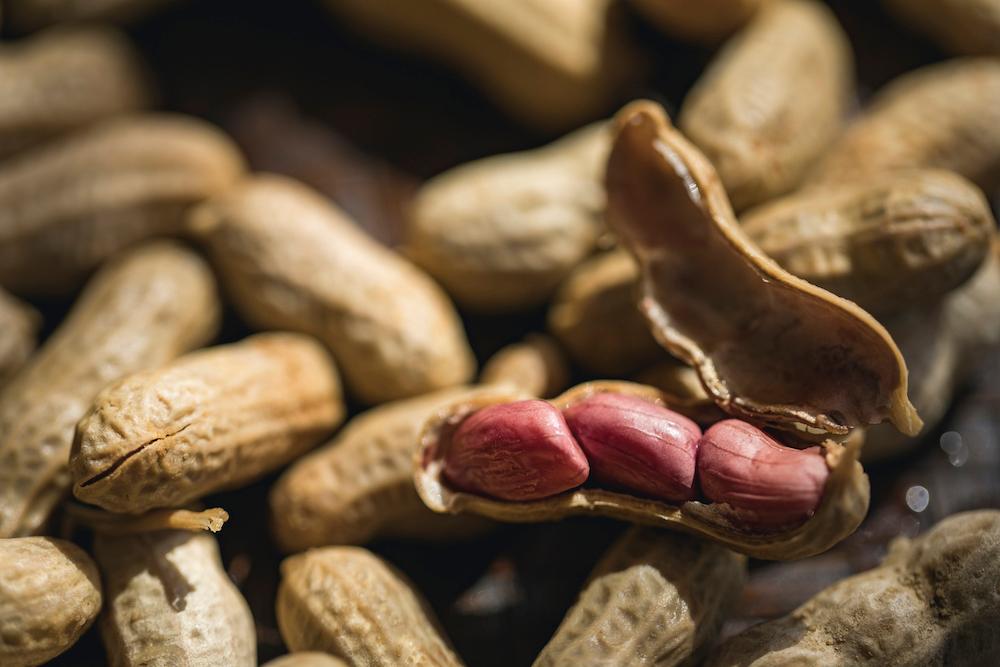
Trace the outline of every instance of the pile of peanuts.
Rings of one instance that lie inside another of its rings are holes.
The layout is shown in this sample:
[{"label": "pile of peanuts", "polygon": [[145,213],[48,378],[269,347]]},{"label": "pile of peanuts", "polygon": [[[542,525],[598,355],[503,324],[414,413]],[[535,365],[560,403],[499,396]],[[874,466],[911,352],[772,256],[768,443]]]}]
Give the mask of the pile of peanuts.
[{"label": "pile of peanuts", "polygon": [[[321,13],[357,38],[454,70],[515,122],[558,139],[544,146],[460,164],[418,186],[407,205],[402,244],[381,244],[326,195],[292,176],[255,172],[237,141],[204,119],[160,109],[155,72],[133,42],[136,25],[176,9],[169,0],[9,0],[2,4],[0,54],[0,667],[47,664],[246,666],[428,666],[466,665],[421,591],[379,548],[388,540],[428,549],[505,542],[516,524],[622,526],[544,647],[532,647],[536,666],[986,665],[1000,663],[1000,509],[976,506],[890,544],[880,565],[834,582],[788,613],[748,628],[728,625],[759,562],[821,558],[858,531],[875,496],[864,465],[904,460],[924,447],[1000,339],[1000,243],[988,196],[1000,191],[1000,0],[882,0],[883,10],[914,40],[930,40],[949,57],[900,75],[859,106],[852,43],[836,14],[821,0],[434,0],[323,0]],[[651,99],[643,39],[707,55],[709,62],[674,114]],[[264,613],[238,570],[269,565],[223,560],[228,514],[255,525],[260,549],[281,551],[281,565],[253,575],[278,582]],[[535,322],[533,331],[485,354],[469,331],[486,322]],[[268,516],[239,517],[253,502],[207,506],[256,494],[264,484]]]}]

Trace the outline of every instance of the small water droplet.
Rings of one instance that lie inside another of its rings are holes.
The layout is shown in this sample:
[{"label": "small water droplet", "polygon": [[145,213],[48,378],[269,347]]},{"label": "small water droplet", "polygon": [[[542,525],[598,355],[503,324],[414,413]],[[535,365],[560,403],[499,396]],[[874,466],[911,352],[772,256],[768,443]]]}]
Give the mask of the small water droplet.
[{"label": "small water droplet", "polygon": [[907,506],[913,511],[918,513],[923,511],[929,506],[929,491],[924,487],[920,485],[916,485],[907,489],[905,498]]},{"label": "small water droplet", "polygon": [[964,443],[961,434],[955,431],[949,431],[942,434],[939,441],[941,449],[948,454],[952,455],[964,448]]}]

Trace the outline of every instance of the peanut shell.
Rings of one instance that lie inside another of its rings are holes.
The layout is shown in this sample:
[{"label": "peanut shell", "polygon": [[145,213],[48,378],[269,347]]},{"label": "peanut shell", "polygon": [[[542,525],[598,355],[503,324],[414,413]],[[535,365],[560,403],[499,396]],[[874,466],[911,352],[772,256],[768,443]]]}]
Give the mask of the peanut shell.
[{"label": "peanut shell", "polygon": [[709,0],[697,3],[668,0],[631,0],[631,5],[647,20],[665,33],[680,40],[711,44],[720,42],[745,25],[772,0]]},{"label": "peanut shell", "polygon": [[523,341],[503,347],[485,363],[480,374],[480,382],[485,385],[492,384],[509,384],[531,395],[543,397],[554,395],[564,389],[569,383],[570,370],[564,354],[556,342],[547,336],[536,334],[527,336]]},{"label": "peanut shell", "polygon": [[263,667],[350,667],[342,660],[324,653],[309,651],[302,651],[289,654],[270,661],[264,664]]},{"label": "peanut shell", "polygon": [[37,331],[41,322],[40,316],[33,308],[17,299],[0,288],[0,388],[12,378],[16,372],[28,359],[35,349]]}]

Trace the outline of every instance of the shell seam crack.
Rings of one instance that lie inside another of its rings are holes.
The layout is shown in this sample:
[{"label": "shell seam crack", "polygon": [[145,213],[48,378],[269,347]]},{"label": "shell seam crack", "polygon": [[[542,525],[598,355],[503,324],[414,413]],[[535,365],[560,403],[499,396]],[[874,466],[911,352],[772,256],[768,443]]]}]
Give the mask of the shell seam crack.
[{"label": "shell seam crack", "polygon": [[182,432],[193,424],[189,423],[174,431],[152,439],[141,444],[137,447],[131,450],[117,460],[109,467],[88,479],[79,485],[82,488],[90,486],[110,476],[130,459],[141,452],[148,447],[167,438],[172,437]]}]

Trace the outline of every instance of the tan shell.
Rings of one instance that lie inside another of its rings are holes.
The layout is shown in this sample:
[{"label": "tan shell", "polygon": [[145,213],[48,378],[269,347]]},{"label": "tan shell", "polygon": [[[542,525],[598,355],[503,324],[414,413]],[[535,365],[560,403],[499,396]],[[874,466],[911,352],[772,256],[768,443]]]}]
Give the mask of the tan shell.
[{"label": "tan shell", "polygon": [[[687,532],[723,544],[736,551],[762,559],[797,559],[821,553],[853,532],[867,513],[869,497],[869,481],[857,460],[862,440],[855,439],[845,446],[828,440],[823,443],[826,461],[831,471],[821,503],[812,517],[800,526],[783,531],[766,533],[754,532],[733,523],[727,517],[728,506],[691,501],[676,505],[605,490],[583,487],[544,500],[524,502],[501,501],[451,489],[443,478],[442,469],[452,433],[465,418],[482,407],[526,398],[525,394],[497,389],[492,393],[483,393],[455,403],[433,415],[424,427],[420,440],[420,448],[414,461],[414,482],[421,499],[433,511],[451,513],[470,512],[501,521],[518,523],[551,521],[569,516],[591,514]],[[612,392],[639,396],[661,405],[667,405],[662,395],[654,388],[625,382],[601,381],[578,385],[549,402],[563,409],[598,392]]]},{"label": "tan shell", "polygon": [[455,68],[512,116],[546,130],[565,130],[605,113],[626,81],[632,78],[634,66],[632,49],[612,0],[523,0],[499,3],[494,0],[432,0],[418,4],[408,0],[326,0],[326,5],[350,25],[386,46],[426,55]]},{"label": "tan shell", "polygon": [[95,553],[105,581],[106,606],[99,621],[110,667],[175,667],[179,665],[197,665],[201,667],[256,667],[256,639],[254,622],[248,605],[223,568],[215,538],[208,534],[177,531],[164,531],[128,537],[111,537],[99,535],[95,538]]},{"label": "tan shell", "polygon": [[404,664],[422,667],[456,667],[462,664],[437,629],[436,621],[425,601],[402,574],[367,550],[356,547],[327,547],[287,558],[281,565],[282,579],[277,598],[277,618],[283,641],[293,650],[321,650],[342,657],[351,664],[373,667],[397,667]]},{"label": "tan shell", "polygon": [[350,667],[347,663],[340,659],[321,652],[303,651],[285,655],[265,663],[262,667]]},{"label": "tan shell", "polygon": [[96,27],[65,27],[52,29],[22,40],[0,44],[0,156],[11,153],[54,135],[86,125],[110,116],[149,107],[151,94],[143,64],[125,36],[111,29]]},{"label": "tan shell", "polygon": [[740,219],[745,232],[761,249],[790,273],[843,297],[880,316],[929,305],[970,278],[986,256],[996,225],[986,199],[976,186],[954,173],[932,170],[880,173],[860,181],[816,187],[754,209]]},{"label": "tan shell", "polygon": [[318,342],[302,334],[270,333],[253,336],[241,342],[190,353],[163,367],[130,375],[102,390],[78,424],[69,462],[76,498],[115,512],[139,513],[158,507],[181,506],[214,491],[241,487],[303,454],[343,420],[345,413],[338,375],[330,357]]},{"label": "tan shell", "polygon": [[135,20],[177,0],[87,0],[83,3],[79,0],[7,0],[4,4],[4,17],[18,31],[22,32],[53,24],[83,21],[110,21],[125,22]]},{"label": "tan shell", "polygon": [[883,0],[884,7],[902,22],[928,37],[944,49],[957,54],[976,55],[1000,55],[1000,0]]},{"label": "tan shell", "polygon": [[0,663],[6,667],[19,667],[43,664],[71,647],[95,620],[101,607],[101,585],[96,566],[87,554],[74,544],[49,537],[0,538]]},{"label": "tan shell", "polygon": [[270,494],[272,531],[279,546],[287,553],[330,544],[363,544],[377,537],[453,538],[482,531],[483,522],[470,517],[446,517],[430,512],[417,495],[413,485],[413,458],[421,428],[430,416],[442,408],[468,396],[474,396],[489,390],[458,387],[379,406],[354,417],[331,442],[299,460],[277,481]]},{"label": "tan shell", "polygon": [[639,271],[634,259],[625,250],[617,249],[590,259],[575,269],[556,294],[548,312],[548,329],[560,342],[576,363],[589,371],[602,376],[626,376],[660,359],[665,355],[635,304]]},{"label": "tan shell", "polygon": [[603,230],[604,192],[602,177],[612,134],[606,121],[583,128],[543,148],[482,159],[445,172],[422,187],[412,205],[407,229],[406,254],[436,278],[459,303],[476,310],[490,312],[521,309],[544,302],[563,278],[593,250]]},{"label": "tan shell", "polygon": [[22,371],[0,393],[0,537],[23,535],[37,531],[71,485],[67,463],[76,422],[82,417],[98,391],[110,382],[138,370],[159,365],[210,340],[217,330],[220,306],[211,271],[198,256],[174,244],[161,242],[138,248],[106,266],[91,280],[65,320]]},{"label": "tan shell", "polygon": [[839,180],[865,178],[872,174],[893,169],[936,168],[953,171],[973,181],[987,192],[993,192],[1000,183],[1000,60],[992,58],[967,58],[942,62],[909,72],[892,81],[876,94],[863,114],[853,122],[819,165],[813,180]]},{"label": "tan shell", "polygon": [[820,665],[834,667],[926,667],[930,665],[992,665],[1000,661],[1000,641],[995,630],[1000,619],[1000,596],[997,591],[997,581],[1000,576],[1000,511],[986,510],[959,514],[947,518],[923,536],[911,541],[899,537],[880,567],[842,580],[821,592],[787,616],[752,627],[722,644],[705,663],[707,667],[779,667],[789,665]]},{"label": "tan shell", "polygon": [[543,334],[530,334],[523,341],[505,346],[488,359],[481,370],[480,383],[485,385],[494,384],[505,384],[513,386],[531,395],[543,397],[553,396],[566,388],[569,384],[570,371],[567,360],[562,350],[554,340]]},{"label": "tan shell", "polygon": [[840,132],[853,92],[853,59],[849,41],[834,16],[824,3],[813,0],[779,0],[764,7],[743,30],[727,43],[684,100],[677,125],[713,164],[727,191],[733,208],[739,211],[792,190]]},{"label": "tan shell", "polygon": [[631,4],[644,18],[667,34],[682,40],[713,44],[723,40],[752,19],[760,9],[773,0],[704,0],[697,2],[678,2],[674,0],[631,0]]},{"label": "tan shell", "polygon": [[697,370],[704,386],[720,407],[730,414],[777,427],[844,434],[854,427],[889,419],[904,433],[915,434],[922,424],[906,395],[907,369],[898,348],[882,326],[858,306],[791,275],[766,256],[750,241],[737,223],[713,167],[670,124],[661,106],[640,100],[618,113],[619,131],[608,164],[608,223],[639,262],[642,278],[640,307],[662,345]]},{"label": "tan shell", "polygon": [[316,336],[332,350],[349,389],[365,402],[376,403],[420,394],[470,380],[475,363],[459,319],[450,301],[425,273],[366,235],[334,205],[302,184],[279,176],[258,176],[198,208],[190,218],[191,227],[207,247],[228,292],[241,313],[255,326],[299,331]]},{"label": "tan shell", "polygon": [[183,116],[152,114],[114,119],[77,132],[0,164],[0,284],[17,293],[67,293],[77,288],[87,274],[115,251],[149,237],[179,232],[186,207],[230,186],[243,170],[243,162],[234,144],[223,134],[203,121]]},{"label": "tan shell", "polygon": [[689,537],[675,535],[654,529],[633,527],[613,545],[599,563],[577,601],[534,663],[534,667],[577,667],[583,665],[619,665],[633,667],[672,667],[693,662],[716,636],[729,608],[741,591],[746,575],[746,559],[719,546]]},{"label": "tan shell", "polygon": [[4,385],[27,360],[35,349],[37,332],[41,321],[40,315],[28,305],[20,301],[0,288],[0,389]]}]

